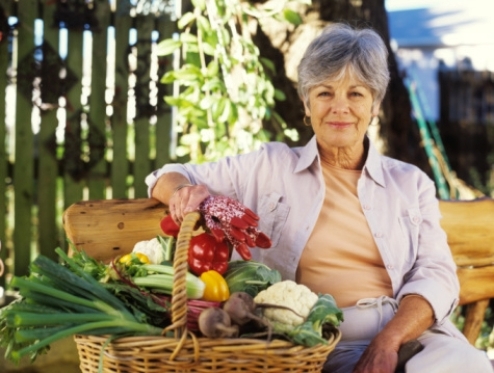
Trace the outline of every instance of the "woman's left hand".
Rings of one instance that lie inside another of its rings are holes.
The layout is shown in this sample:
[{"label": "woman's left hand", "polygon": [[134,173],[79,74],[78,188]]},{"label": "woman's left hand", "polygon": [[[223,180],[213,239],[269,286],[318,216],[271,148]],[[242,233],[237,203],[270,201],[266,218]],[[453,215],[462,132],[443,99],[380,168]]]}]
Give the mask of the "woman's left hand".
[{"label": "woman's left hand", "polygon": [[398,355],[397,348],[388,343],[380,341],[377,337],[368,347],[363,354],[354,369],[352,373],[394,373],[398,363]]}]

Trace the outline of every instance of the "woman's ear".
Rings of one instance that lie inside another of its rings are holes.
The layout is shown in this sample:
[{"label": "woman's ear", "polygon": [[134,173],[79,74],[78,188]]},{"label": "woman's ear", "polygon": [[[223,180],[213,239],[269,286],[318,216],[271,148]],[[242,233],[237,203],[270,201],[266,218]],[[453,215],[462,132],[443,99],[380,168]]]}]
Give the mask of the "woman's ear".
[{"label": "woman's ear", "polygon": [[310,107],[309,109],[309,104],[308,100],[302,100],[304,106],[305,114],[308,118],[309,117],[311,116]]},{"label": "woman's ear", "polygon": [[380,103],[375,103],[372,105],[371,114],[374,117],[379,115],[380,108],[380,104],[382,103],[378,102]]}]

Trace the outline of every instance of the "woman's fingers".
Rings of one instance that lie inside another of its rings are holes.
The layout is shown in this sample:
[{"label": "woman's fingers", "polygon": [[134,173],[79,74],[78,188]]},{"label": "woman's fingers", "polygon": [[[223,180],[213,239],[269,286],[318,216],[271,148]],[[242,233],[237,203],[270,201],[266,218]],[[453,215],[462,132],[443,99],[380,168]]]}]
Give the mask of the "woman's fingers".
[{"label": "woman's fingers", "polygon": [[171,215],[173,219],[177,224],[181,224],[185,215],[193,211],[198,210],[200,203],[206,198],[210,195],[208,190],[206,186],[202,185],[193,185],[181,188],[174,193],[170,199],[169,206]]}]

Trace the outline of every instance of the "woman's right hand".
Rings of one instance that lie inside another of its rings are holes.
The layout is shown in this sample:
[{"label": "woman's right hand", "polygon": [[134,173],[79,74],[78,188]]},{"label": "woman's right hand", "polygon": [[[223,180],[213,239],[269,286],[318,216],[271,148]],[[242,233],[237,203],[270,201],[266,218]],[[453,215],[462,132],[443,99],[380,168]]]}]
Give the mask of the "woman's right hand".
[{"label": "woman's right hand", "polygon": [[170,211],[170,215],[177,225],[181,224],[185,215],[193,211],[199,210],[199,206],[210,194],[208,188],[204,185],[184,184],[176,187],[169,200],[168,206]]}]

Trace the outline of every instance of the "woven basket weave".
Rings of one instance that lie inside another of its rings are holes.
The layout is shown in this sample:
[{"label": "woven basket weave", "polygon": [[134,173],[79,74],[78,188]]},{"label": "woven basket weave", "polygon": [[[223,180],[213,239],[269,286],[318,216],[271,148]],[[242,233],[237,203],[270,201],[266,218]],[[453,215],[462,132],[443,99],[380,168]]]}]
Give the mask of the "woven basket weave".
[{"label": "woven basket weave", "polygon": [[333,351],[342,334],[337,329],[330,337],[326,346],[322,344],[312,347],[307,347],[276,339],[268,342],[263,340],[241,338],[217,339],[199,338],[187,330],[187,302],[185,280],[187,269],[187,257],[189,244],[194,226],[200,217],[199,213],[192,212],[185,217],[178,236],[174,264],[174,281],[171,306],[172,324],[163,330],[163,337],[150,336],[146,337],[130,337],[120,338],[108,343],[108,336],[75,335],[75,340],[79,354],[81,372],[86,373],[97,373],[101,363],[103,373],[153,373],[176,372],[218,373],[225,372],[320,372],[328,354]]}]

